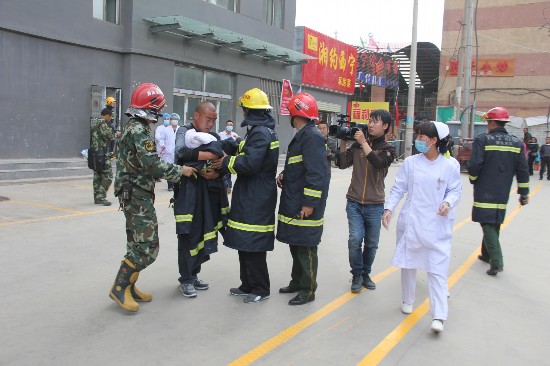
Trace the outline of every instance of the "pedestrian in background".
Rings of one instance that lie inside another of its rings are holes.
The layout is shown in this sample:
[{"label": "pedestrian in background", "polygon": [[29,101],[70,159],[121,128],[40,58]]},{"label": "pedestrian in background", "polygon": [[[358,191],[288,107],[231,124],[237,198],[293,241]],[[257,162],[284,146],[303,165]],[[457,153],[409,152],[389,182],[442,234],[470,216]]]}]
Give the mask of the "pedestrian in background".
[{"label": "pedestrian in background", "polygon": [[325,144],[326,154],[328,164],[328,173],[330,177],[331,171],[332,162],[334,162],[338,151],[336,139],[328,134],[329,130],[328,125],[326,121],[318,121],[317,127],[323,136],[325,140]]},{"label": "pedestrian in background", "polygon": [[538,156],[539,152],[539,146],[535,137],[532,137],[527,145],[528,153],[528,167],[530,176],[534,175],[534,163]]},{"label": "pedestrian in background", "polygon": [[143,83],[136,88],[132,95],[129,107],[125,115],[131,117],[125,127],[120,143],[119,157],[117,161],[117,171],[115,181],[115,195],[118,197],[126,219],[126,224],[127,250],[109,294],[112,299],[125,310],[134,312],[139,310],[139,302],[148,302],[152,300],[152,294],[137,290],[135,283],[138,279],[140,272],[154,262],[158,254],[159,248],[158,223],[154,203],[155,195],[154,191],[156,179],[162,177],[175,181],[179,180],[183,174],[188,176],[194,173],[194,168],[166,163],[158,157],[152,132],[150,126],[157,122],[160,112],[165,104],[164,94],[158,86],[152,83]]},{"label": "pedestrian in background", "polygon": [[528,128],[524,128],[523,131],[524,133],[523,142],[527,144],[528,143],[532,137],[532,136],[529,131]]},{"label": "pedestrian in background", "polygon": [[355,143],[347,150],[345,141],[341,141],[338,161],[340,170],[353,165],[351,182],[346,196],[347,200],[346,210],[348,221],[349,231],[348,248],[352,279],[351,291],[355,293],[359,292],[362,286],[371,290],[376,289],[376,285],[370,276],[380,237],[381,220],[384,208],[385,192],[384,180],[388,172],[389,167],[395,158],[395,147],[386,141],[385,136],[389,131],[392,119],[388,111],[379,109],[373,111],[370,115],[368,127],[368,139],[360,129],[354,134]]},{"label": "pedestrian in background", "polygon": [[289,285],[280,289],[280,293],[298,293],[289,301],[289,305],[302,305],[315,300],[316,283],[318,264],[317,250],[323,233],[324,214],[328,192],[330,176],[326,167],[327,151],[325,145],[325,138],[314,125],[318,118],[318,108],[316,100],[310,95],[306,93],[298,93],[289,100],[288,107],[290,118],[290,125],[298,131],[288,146],[284,170],[277,178],[278,185],[282,188],[279,207],[277,234],[276,238],[281,242],[288,244],[293,261]]},{"label": "pedestrian in background", "polygon": [[244,296],[243,303],[256,303],[270,298],[270,281],[267,263],[267,251],[274,250],[275,210],[277,199],[276,175],[279,153],[279,141],[275,130],[275,120],[272,115],[272,109],[267,96],[261,89],[254,88],[243,94],[239,101],[244,117],[241,127],[247,127],[247,132],[235,156],[226,156],[215,161],[213,165],[216,169],[221,169],[223,175],[229,172],[237,175],[224,238],[224,245],[238,251],[240,267],[240,286],[230,289],[230,294],[237,296]]},{"label": "pedestrian in background", "polygon": [[97,154],[98,153],[103,155],[104,164],[102,169],[94,170],[93,177],[93,185],[94,203],[106,206],[110,206],[111,202],[106,199],[107,192],[112,182],[113,176],[111,161],[111,143],[115,137],[115,132],[109,123],[111,120],[112,113],[106,108],[101,111],[101,117],[91,124],[91,140],[90,151]]},{"label": "pedestrian in background", "polygon": [[541,163],[540,174],[540,178],[538,179],[542,180],[545,172],[547,171],[547,180],[550,180],[550,137],[546,137],[545,144],[540,146],[540,157]]},{"label": "pedestrian in background", "polygon": [[[161,140],[164,144],[164,147],[162,153],[160,153],[161,158],[168,163],[173,164],[174,162],[176,135],[179,128],[179,124],[180,116],[176,113],[172,113],[170,116],[170,124],[167,126],[163,126],[159,127],[161,136],[162,134]],[[167,185],[168,191],[173,191],[174,186],[174,182],[168,180]]]},{"label": "pedestrian in background", "polygon": [[491,264],[487,274],[493,276],[502,271],[504,266],[501,246],[499,238],[501,224],[504,220],[511,187],[514,176],[516,176],[517,184],[517,192],[520,196],[519,201],[521,205],[528,204],[529,195],[529,172],[523,149],[523,141],[515,136],[509,135],[504,127],[506,123],[510,121],[508,111],[500,107],[495,107],[487,112],[484,117],[487,122],[488,132],[475,137],[472,147],[472,153],[468,165],[469,182],[473,184],[474,200],[472,211],[472,221],[480,223],[483,231],[480,260]]},{"label": "pedestrian in background", "polygon": [[[220,133],[220,138],[221,140],[225,140],[229,138],[233,138],[235,141],[239,140],[239,136],[233,131],[234,127],[233,121],[227,119],[225,129],[224,131]],[[231,194],[232,188],[231,172],[223,176],[223,179],[226,190],[228,195]]]},{"label": "pedestrian in background", "polygon": [[397,243],[391,265],[401,268],[402,302],[401,309],[403,313],[408,314],[412,312],[415,300],[416,280],[416,271],[420,269],[427,272],[430,307],[432,319],[431,330],[437,333],[443,331],[443,323],[448,317],[448,286],[447,281],[450,259],[453,224],[455,219],[454,208],[458,205],[461,195],[462,186],[459,163],[453,158],[444,156],[448,149],[449,129],[443,122],[421,122],[415,129],[416,136],[415,145],[419,153],[405,159],[403,165],[397,173],[394,183],[386,200],[382,223],[386,229],[399,202],[406,195],[406,201],[400,212],[397,224]]}]

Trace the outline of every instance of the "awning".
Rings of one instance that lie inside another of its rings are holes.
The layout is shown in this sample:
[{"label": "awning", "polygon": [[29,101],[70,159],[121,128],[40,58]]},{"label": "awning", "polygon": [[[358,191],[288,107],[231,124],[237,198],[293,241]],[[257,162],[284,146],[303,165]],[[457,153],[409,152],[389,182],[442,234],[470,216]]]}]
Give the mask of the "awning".
[{"label": "awning", "polygon": [[181,36],[191,41],[197,41],[212,45],[216,47],[230,49],[245,55],[252,55],[267,61],[279,62],[286,66],[297,65],[307,63],[307,59],[314,59],[314,57],[286,48],[273,44],[245,35],[182,16],[177,15],[175,16],[164,16],[148,18],[143,19],[153,24],[150,27],[150,33],[164,32]]}]

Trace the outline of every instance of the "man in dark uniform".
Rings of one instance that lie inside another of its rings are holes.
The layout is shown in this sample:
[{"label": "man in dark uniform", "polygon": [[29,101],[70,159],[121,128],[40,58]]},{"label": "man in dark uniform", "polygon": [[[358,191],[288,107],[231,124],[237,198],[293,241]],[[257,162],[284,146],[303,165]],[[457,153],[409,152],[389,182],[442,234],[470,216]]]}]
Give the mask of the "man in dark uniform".
[{"label": "man in dark uniform", "polygon": [[316,100],[310,95],[306,93],[299,93],[292,97],[288,104],[291,120],[291,124],[297,131],[288,148],[284,171],[278,176],[277,181],[282,190],[280,200],[278,217],[277,240],[289,245],[293,261],[290,284],[280,289],[279,293],[299,293],[289,301],[289,305],[302,305],[315,300],[316,282],[318,262],[317,249],[321,239],[323,229],[324,215],[329,184],[329,175],[327,169],[325,141],[323,136],[315,126],[315,122],[318,118],[318,109]]},{"label": "man in dark uniform", "polygon": [[143,83],[137,87],[132,96],[130,106],[125,114],[130,117],[121,139],[115,184],[115,195],[118,197],[126,219],[127,252],[122,262],[114,283],[108,295],[124,309],[133,312],[140,310],[138,302],[147,302],[152,300],[152,295],[138,290],[135,285],[140,272],[154,262],[158,254],[159,247],[158,224],[154,205],[154,191],[156,179],[161,178],[177,181],[184,175],[188,176],[194,173],[195,169],[185,166],[181,167],[161,160],[158,156],[150,125],[156,123],[160,112],[165,104],[165,98],[160,88],[152,83]]},{"label": "man in dark uniform", "polygon": [[244,303],[256,303],[270,298],[270,285],[269,274],[266,260],[267,252],[274,250],[275,210],[277,199],[277,191],[275,179],[277,169],[279,150],[279,141],[274,130],[275,123],[267,95],[257,87],[246,92],[240,99],[239,104],[243,108],[244,120],[240,125],[247,128],[247,132],[235,156],[227,156],[214,162],[214,167],[221,168],[223,174],[237,174],[223,245],[238,251],[240,266],[240,274],[241,286],[230,289],[230,294],[237,296],[244,296]]},{"label": "man in dark uniform", "polygon": [[514,176],[516,176],[517,184],[517,192],[520,196],[519,201],[521,205],[527,205],[529,197],[529,175],[528,168],[524,153],[524,143],[514,135],[509,135],[504,127],[506,123],[510,121],[507,110],[499,106],[488,111],[484,116],[487,122],[489,132],[477,136],[473,143],[471,157],[468,164],[469,182],[474,185],[474,200],[472,212],[472,221],[480,223],[483,231],[483,237],[479,259],[490,264],[487,274],[494,276],[499,272],[503,271],[503,257],[499,239],[500,227],[504,220],[510,190]]}]

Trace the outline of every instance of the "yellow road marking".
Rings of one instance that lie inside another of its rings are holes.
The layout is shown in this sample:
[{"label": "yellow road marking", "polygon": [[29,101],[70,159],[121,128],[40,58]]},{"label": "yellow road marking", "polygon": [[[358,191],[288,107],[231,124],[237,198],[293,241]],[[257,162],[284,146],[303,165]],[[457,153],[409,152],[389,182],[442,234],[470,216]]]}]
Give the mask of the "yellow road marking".
[{"label": "yellow road marking", "polygon": [[[72,211],[77,213],[72,214],[55,216],[51,216],[42,218],[30,219],[26,220],[12,221],[0,223],[0,227],[31,223],[47,221],[60,219],[90,215],[109,212],[114,212],[118,210],[118,207],[114,208],[100,210],[97,210],[88,212],[80,211]],[[164,201],[160,202],[156,202],[154,205],[156,206],[169,203],[169,201]]]},{"label": "yellow road marking", "polygon": [[33,206],[46,208],[54,210],[71,212],[76,213],[86,213],[85,211],[81,211],[64,208],[59,207],[51,205],[47,205],[38,203],[22,201],[15,200],[5,201],[8,203],[13,203]]},{"label": "yellow road marking", "polygon": [[[405,336],[420,319],[424,317],[429,309],[429,299],[426,299],[422,304],[415,309],[412,313],[395,328],[368,354],[356,365],[363,366],[378,365],[388,354]],[[477,258],[480,248],[478,247],[459,267],[449,278],[447,287],[452,288],[458,281],[471,267]],[[523,206],[519,205],[507,216],[500,229],[505,229],[514,217],[519,213]],[[530,195],[531,198],[541,189],[542,185],[540,183],[535,190]]]},{"label": "yellow road marking", "polygon": [[[359,294],[348,292],[331,302],[312,314],[284,330],[278,334],[229,364],[229,366],[236,366],[249,365],[289,340],[308,327],[342,306]],[[398,267],[390,267],[382,272],[372,277],[373,281],[377,282],[381,281],[393,273],[397,271]],[[467,223],[471,221],[470,216],[454,226],[453,231],[456,231]]]}]

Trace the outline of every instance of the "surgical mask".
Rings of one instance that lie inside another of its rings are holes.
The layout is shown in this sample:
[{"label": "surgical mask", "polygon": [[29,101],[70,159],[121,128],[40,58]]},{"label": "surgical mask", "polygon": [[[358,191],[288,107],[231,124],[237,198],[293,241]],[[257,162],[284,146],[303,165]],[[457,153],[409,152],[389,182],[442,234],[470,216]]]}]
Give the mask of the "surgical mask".
[{"label": "surgical mask", "polygon": [[233,130],[233,126],[226,126],[226,130],[228,131],[232,131]]},{"label": "surgical mask", "polygon": [[164,120],[163,122],[165,126],[168,126],[170,123],[170,121],[168,120]]},{"label": "surgical mask", "polygon": [[426,145],[426,141],[419,140],[415,140],[415,147],[420,153],[424,153],[428,152],[431,146],[432,145],[428,146]]},{"label": "surgical mask", "polygon": [[171,120],[171,122],[170,120],[171,124],[175,126],[176,125],[178,125],[178,120]]}]

